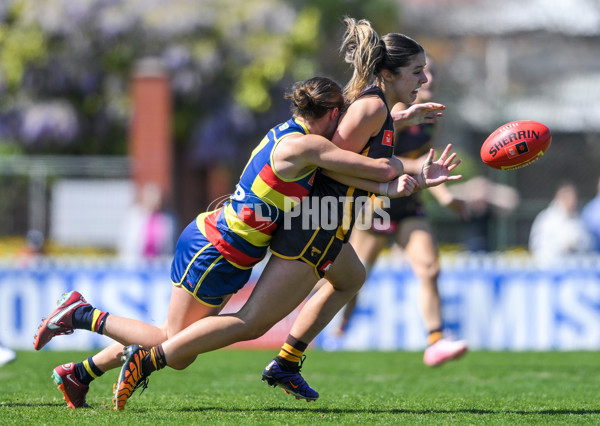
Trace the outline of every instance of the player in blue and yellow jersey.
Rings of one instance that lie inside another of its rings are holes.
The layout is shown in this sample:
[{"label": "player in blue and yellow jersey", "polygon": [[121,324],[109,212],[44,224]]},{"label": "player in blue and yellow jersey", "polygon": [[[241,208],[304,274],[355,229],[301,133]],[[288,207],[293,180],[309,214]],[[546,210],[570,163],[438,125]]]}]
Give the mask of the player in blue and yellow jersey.
[{"label": "player in blue and yellow jersey", "polygon": [[[253,152],[240,178],[235,191],[221,208],[214,211],[200,214],[186,229],[179,240],[172,268],[172,281],[177,285],[183,287],[202,302],[211,306],[220,306],[225,296],[233,294],[248,281],[253,266],[263,259],[273,234],[286,211],[310,192],[316,172],[316,167],[312,167],[293,178],[285,178],[279,174],[272,161],[273,154],[278,143],[291,135],[307,135],[308,131],[302,121],[292,118],[286,122],[270,130],[259,145]],[[219,276],[215,275],[224,269],[227,276]],[[207,271],[211,271],[208,275],[202,276]],[[215,254],[206,256],[209,252]]]},{"label": "player in blue and yellow jersey", "polygon": [[[349,244],[344,244],[351,231],[344,228],[345,213],[324,209],[325,216],[316,215],[317,228],[323,225],[323,232],[303,232],[303,217],[292,218],[291,229],[284,224],[274,235],[272,245],[279,241],[293,243],[299,260],[286,259],[275,255],[270,257],[250,297],[240,311],[234,314],[207,317],[191,325],[181,332],[149,350],[135,345],[126,348],[127,355],[117,386],[117,406],[122,407],[137,386],[143,386],[150,373],[167,365],[176,369],[186,368],[199,354],[227,346],[238,341],[252,339],[263,334],[305,300],[317,282],[315,268],[325,274],[326,281],[303,307],[288,339],[277,358],[264,369],[263,377],[269,384],[278,385],[295,397],[313,401],[319,396],[300,376],[300,362],[307,345],[335,314],[359,289],[365,278],[364,268]],[[404,35],[392,34],[380,41],[368,22],[357,23],[348,17],[349,33],[344,44],[355,72],[348,86],[347,95],[351,103],[331,140],[341,148],[359,153],[366,159],[369,153],[391,159],[393,134],[390,118],[390,107],[398,101],[412,103],[420,86],[427,81],[424,74],[425,58],[422,47]],[[330,171],[328,179],[317,174],[311,196],[323,198],[343,194],[349,195],[349,203],[353,203],[354,188],[383,194],[410,195],[417,187],[421,188],[461,177],[449,175],[458,163],[448,147],[437,161],[433,161],[433,150],[423,170],[417,177],[403,175],[387,188],[376,183],[362,185],[353,177]],[[435,105],[413,107],[396,115],[398,120],[406,123],[434,121],[438,114]],[[298,251],[310,246],[312,252],[311,237],[320,243],[314,248],[333,263],[322,262],[321,257],[316,265]],[[374,75],[377,88],[366,89]],[[333,229],[326,231],[324,222],[333,221]],[[295,239],[302,239],[297,245]]]},{"label": "player in blue and yellow jersey", "polygon": [[[432,367],[460,357],[466,353],[467,345],[465,341],[451,339],[443,335],[442,304],[438,287],[438,279],[440,271],[439,255],[435,238],[424,207],[420,193],[415,193],[407,197],[392,199],[389,206],[381,209],[391,220],[382,221],[380,215],[369,210],[382,200],[375,198],[370,206],[366,206],[365,213],[373,216],[370,229],[357,229],[352,235],[350,242],[364,265],[368,273],[383,249],[388,245],[394,242],[402,247],[421,286],[420,304],[423,321],[427,331],[427,347],[424,353],[424,363]],[[432,145],[436,126],[431,122],[405,128],[396,134],[394,154],[401,159],[408,173],[417,173]],[[430,189],[431,194],[443,205],[457,211],[463,219],[468,219],[469,212],[465,202],[455,197],[444,184]],[[424,70],[429,81],[419,89],[416,103],[429,102],[433,97],[435,78],[433,59],[427,55],[427,65]],[[340,334],[344,333],[355,307],[357,299],[356,295],[346,306],[343,311]],[[405,104],[399,103],[394,108],[401,110],[408,108]]]},{"label": "player in blue and yellow jersey", "polygon": [[202,213],[184,231],[177,245],[172,268],[172,280],[175,286],[180,286],[202,303],[210,307],[220,307],[225,299],[235,293],[248,281],[252,267],[264,258],[273,236],[286,212],[292,208],[311,191],[317,168],[344,174],[351,173],[358,178],[386,180],[396,176],[403,170],[399,160],[370,162],[363,157],[340,149],[324,138],[331,138],[337,125],[337,119],[344,108],[343,98],[338,91],[335,98],[321,101],[321,106],[316,100],[333,91],[337,84],[330,79],[315,78],[296,85],[287,97],[292,100],[294,117],[270,130],[253,152],[243,171],[236,189],[224,206],[212,212]]},{"label": "player in blue and yellow jersey", "polygon": [[75,329],[85,329],[104,334],[119,342],[77,364],[64,364],[54,370],[53,377],[71,408],[86,407],[85,397],[91,381],[109,369],[119,366],[124,344],[139,343],[149,347],[160,343],[202,318],[218,314],[226,300],[247,282],[252,267],[265,256],[271,237],[281,222],[284,210],[290,208],[310,191],[317,168],[374,180],[370,183],[386,182],[402,173],[402,163],[394,159],[370,159],[339,148],[330,142],[345,104],[341,86],[328,78],[316,77],[296,84],[285,97],[291,100],[293,117],[270,130],[253,152],[242,174],[235,192],[223,206],[215,211],[201,214],[186,227],[177,243],[171,274],[173,285],[167,321],[160,327],[106,313],[94,308],[76,291],[68,293],[59,302],[59,306],[44,321],[34,342],[35,349],[39,350],[56,335],[69,334]]}]

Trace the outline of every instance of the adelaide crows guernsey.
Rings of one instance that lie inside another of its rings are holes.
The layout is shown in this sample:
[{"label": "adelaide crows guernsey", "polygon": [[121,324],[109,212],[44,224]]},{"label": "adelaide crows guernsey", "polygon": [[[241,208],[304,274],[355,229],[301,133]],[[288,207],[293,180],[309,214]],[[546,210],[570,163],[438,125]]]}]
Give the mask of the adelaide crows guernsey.
[{"label": "adelaide crows guernsey", "polygon": [[[298,259],[314,266],[319,276],[323,274],[333,262],[341,249],[342,245],[348,241],[352,229],[362,206],[357,200],[361,197],[366,202],[371,194],[366,191],[345,185],[326,176],[318,172],[309,197],[303,200],[301,207],[301,213],[285,220],[285,226],[276,234],[271,243],[271,252],[280,257],[290,259]],[[387,119],[378,133],[367,141],[360,154],[372,158],[386,158],[392,156],[394,147],[394,131],[393,120],[388,109]],[[369,86],[357,97],[378,96],[385,103],[384,93],[378,86]],[[308,211],[312,212],[311,216],[314,220],[306,218]]]},{"label": "adelaide crows guernsey", "polygon": [[242,269],[252,267],[261,260],[265,255],[273,234],[282,220],[284,212],[291,209],[310,192],[314,179],[316,168],[295,179],[286,179],[280,176],[273,166],[273,153],[276,146],[286,137],[293,134],[309,134],[308,128],[293,118],[271,129],[252,153],[251,157],[242,173],[235,192],[222,207],[214,211],[200,214],[197,218],[196,222],[200,230],[225,258],[229,262]]}]

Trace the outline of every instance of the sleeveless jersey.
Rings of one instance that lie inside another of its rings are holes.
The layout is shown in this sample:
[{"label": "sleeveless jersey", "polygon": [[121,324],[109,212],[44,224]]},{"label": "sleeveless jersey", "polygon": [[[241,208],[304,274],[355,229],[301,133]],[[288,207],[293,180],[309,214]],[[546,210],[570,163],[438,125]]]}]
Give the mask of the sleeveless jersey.
[{"label": "sleeveless jersey", "polygon": [[[341,240],[345,243],[349,240],[350,234],[362,205],[357,205],[356,200],[366,202],[371,194],[363,190],[342,184],[322,174],[317,174],[311,195],[314,197],[333,196],[337,202],[337,209],[329,209],[329,223],[336,223],[336,238]],[[378,133],[369,139],[359,154],[372,158],[387,158],[393,156],[394,144],[394,128],[393,121],[388,108],[388,113],[384,124]],[[378,96],[387,107],[383,91],[373,84],[360,93],[357,99],[367,96]]]},{"label": "sleeveless jersey", "polygon": [[223,256],[227,260],[239,268],[250,268],[260,261],[265,255],[273,234],[283,218],[284,212],[293,208],[304,197],[309,194],[314,180],[316,168],[295,179],[286,179],[280,176],[273,167],[273,153],[276,146],[286,137],[293,134],[309,134],[308,129],[301,123],[292,118],[286,122],[271,129],[252,153],[251,157],[242,173],[235,192],[222,207],[214,211],[200,214],[196,220],[199,229]]},{"label": "sleeveless jersey", "polygon": [[[400,132],[397,136],[394,152],[395,155],[414,159],[420,157],[428,152],[433,136],[435,128],[435,124],[427,123],[409,127]],[[416,192],[407,197],[402,197],[390,199],[390,206],[384,209],[389,213],[393,226],[397,226],[400,221],[408,217],[421,217],[425,216],[425,211],[422,202],[422,196],[421,192]]]},{"label": "sleeveless jersey", "polygon": [[401,157],[413,158],[412,159],[420,157],[428,152],[430,142],[432,141],[435,128],[435,124],[431,123],[424,123],[422,124],[408,127],[397,133],[396,143],[393,154]]},{"label": "sleeveless jersey", "polygon": [[[316,238],[322,238],[321,234],[325,233],[331,236],[324,248],[328,250],[334,239],[343,244],[348,241],[353,226],[362,205],[356,205],[356,200],[362,196],[366,202],[371,194],[366,191],[342,184],[318,172],[309,198],[302,201],[302,208],[317,213],[318,218],[317,223],[306,219],[302,213],[286,220],[286,226],[277,233],[271,244],[272,253],[284,258],[300,258],[307,250],[317,252],[320,256],[321,248],[307,248]],[[385,122],[377,135],[371,137],[359,154],[373,158],[391,157],[393,153],[394,130],[393,121],[388,108],[388,113]],[[360,94],[358,98],[366,96],[378,96],[385,103],[384,93],[376,86],[370,86]]]}]

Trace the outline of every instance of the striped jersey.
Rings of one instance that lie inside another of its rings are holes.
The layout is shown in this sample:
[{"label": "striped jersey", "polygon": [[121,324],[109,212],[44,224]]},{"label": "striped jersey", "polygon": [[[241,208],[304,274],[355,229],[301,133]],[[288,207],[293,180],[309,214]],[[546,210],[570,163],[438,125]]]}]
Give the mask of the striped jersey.
[{"label": "striped jersey", "polygon": [[[311,194],[319,198],[326,196],[334,196],[338,201],[337,208],[328,210],[329,222],[337,224],[336,237],[344,242],[348,241],[361,207],[356,202],[359,197],[366,201],[371,196],[369,192],[340,183],[329,177],[322,174],[318,174]],[[394,124],[388,107],[388,113],[385,121],[379,132],[369,139],[361,151],[361,155],[372,158],[388,158],[393,155],[394,147]],[[383,91],[378,86],[370,85],[360,93],[357,99],[368,96],[378,96],[387,108]]]},{"label": "striped jersey", "polygon": [[242,269],[252,267],[261,260],[265,255],[273,234],[282,220],[284,212],[291,210],[304,197],[310,193],[316,171],[316,168],[294,179],[286,179],[280,176],[273,167],[273,153],[276,146],[286,137],[293,134],[309,134],[308,130],[303,124],[292,118],[286,122],[272,128],[253,151],[249,160],[242,173],[234,193],[222,207],[214,211],[200,214],[196,220],[199,229],[229,262]]},{"label": "striped jersey", "polygon": [[[274,238],[271,244],[271,251],[279,257],[290,259],[301,259],[325,273],[341,249],[341,244],[334,245],[338,242],[345,243],[349,240],[350,235],[362,206],[361,201],[367,202],[371,194],[367,191],[340,183],[322,173],[317,173],[310,197],[303,201],[301,209],[311,212],[310,217],[317,216],[318,220],[306,220],[305,215],[301,214],[295,216],[290,219],[289,228],[282,229]],[[388,158],[393,155],[394,143],[394,127],[393,120],[388,108],[387,117],[379,132],[367,141],[359,154],[372,158]],[[358,97],[375,96],[379,97],[387,108],[383,92],[378,86],[369,86]],[[335,247],[335,253],[330,252]],[[308,222],[306,227],[303,222]]]}]

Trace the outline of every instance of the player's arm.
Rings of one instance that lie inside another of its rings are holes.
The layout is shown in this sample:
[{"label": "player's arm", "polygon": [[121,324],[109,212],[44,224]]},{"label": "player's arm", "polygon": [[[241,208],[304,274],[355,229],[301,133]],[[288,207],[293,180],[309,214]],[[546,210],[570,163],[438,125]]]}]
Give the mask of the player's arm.
[{"label": "player's arm", "polygon": [[338,148],[332,142],[321,136],[313,134],[286,138],[285,142],[278,145],[273,156],[276,170],[285,177],[293,177],[301,175],[316,167],[344,175],[350,175],[379,182],[387,182],[403,173],[403,164],[398,158],[381,158],[375,159]]},{"label": "player's arm", "polygon": [[396,158],[387,158],[373,159],[356,153],[363,150],[370,137],[378,133],[387,116],[387,109],[379,97],[367,97],[352,104],[343,116],[331,141],[317,135],[289,136],[284,143],[278,145],[274,154],[274,158],[278,172],[298,176],[310,169],[316,167],[343,175],[347,175],[379,182],[387,182],[404,173],[403,164]]},{"label": "player's arm", "polygon": [[396,157],[374,159],[344,149],[340,149],[330,141],[322,137],[314,135],[309,135],[303,139],[301,149],[295,159],[298,163],[302,163],[309,167],[316,167],[342,175],[353,176],[359,178],[372,180],[378,182],[386,182],[391,180],[402,174],[404,170],[402,162]]},{"label": "player's arm", "polygon": [[[322,143],[324,139],[317,139],[305,137],[295,159],[298,164],[303,164],[346,175],[383,182],[388,181],[404,173],[403,165],[397,158],[373,159],[357,154],[362,151],[370,138],[379,132],[387,117],[387,108],[381,99],[375,96],[369,96],[360,99],[351,104],[339,122],[331,143]],[[385,168],[381,174],[381,165]]]},{"label": "player's arm", "polygon": [[469,219],[470,215],[470,210],[466,201],[460,198],[455,196],[448,188],[445,184],[440,184],[440,185],[429,188],[431,193],[440,205],[450,208],[454,210],[465,220]]},{"label": "player's arm", "polygon": [[324,174],[341,183],[348,186],[361,189],[378,195],[387,196],[391,198],[395,198],[410,195],[418,189],[418,184],[415,178],[407,174],[403,174],[390,181],[384,182],[377,182],[370,180],[358,178],[354,176],[339,174],[328,171],[323,171]]},{"label": "player's arm", "polygon": [[360,99],[351,104],[340,120],[332,141],[335,145],[342,149],[354,152],[359,153],[364,149],[370,138],[379,133],[387,118],[387,107],[379,97],[373,96],[369,96]]},{"label": "player's arm", "polygon": [[403,128],[425,123],[436,123],[443,115],[442,111],[446,108],[443,104],[428,102],[426,103],[412,105],[408,108],[403,104],[396,104],[392,109],[391,114],[394,121],[395,129],[399,130]]},{"label": "player's arm", "polygon": [[460,164],[461,160],[456,158],[456,153],[450,153],[452,145],[448,144],[437,161],[434,161],[435,155],[435,149],[430,149],[428,156],[423,164],[421,172],[414,177],[405,174],[388,183],[377,183],[351,177],[333,174],[329,172],[324,173],[338,181],[346,185],[358,188],[381,195],[386,195],[392,198],[396,197],[409,195],[416,191],[437,186],[445,182],[455,180],[461,179],[463,175],[451,175],[451,172]]},{"label": "player's arm", "polygon": [[400,162],[401,161],[404,166],[404,172],[413,175],[417,175],[421,171],[423,164],[427,157],[427,155],[423,155],[422,157],[415,158],[411,158],[400,156],[396,156]]},{"label": "player's arm", "polygon": [[[385,182],[389,181],[404,173],[403,163],[396,157],[373,159],[355,153],[362,151],[370,138],[379,132],[387,116],[387,108],[380,98],[373,96],[362,98],[351,105],[341,119],[332,140],[332,144],[322,144],[318,150],[305,150],[305,160],[329,172],[331,177],[340,182],[348,185],[352,180],[357,185],[350,185],[373,192],[378,192],[365,188],[377,188],[377,182]],[[357,156],[361,157],[355,161],[361,164],[368,164],[374,162],[380,162],[391,168],[392,173],[388,173],[384,176],[363,174],[358,166],[347,161]],[[370,183],[352,179],[344,179],[342,175],[355,178],[372,180],[376,182]],[[339,167],[341,161],[351,167]]]},{"label": "player's arm", "polygon": [[[332,140],[334,144],[346,150],[357,152],[362,151],[370,138],[378,133],[387,118],[387,108],[380,98],[373,96],[360,99],[352,104],[340,122]],[[382,184],[361,179],[356,175],[352,176],[332,173],[336,171],[329,170],[323,173],[339,182],[349,186],[358,188],[381,195],[405,196],[411,194],[418,187],[416,179],[406,175],[400,175],[401,177],[393,181]],[[395,156],[390,159],[398,160]]]}]

